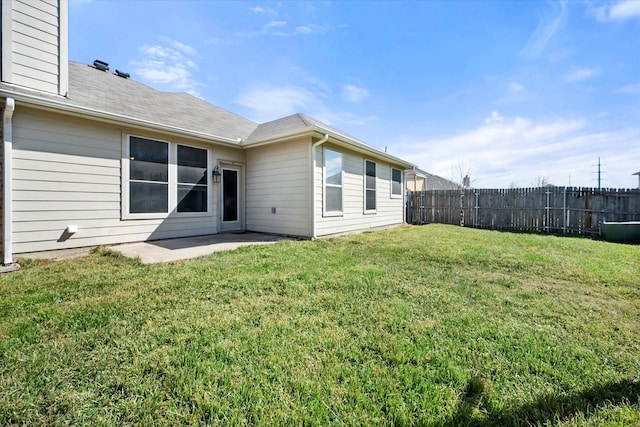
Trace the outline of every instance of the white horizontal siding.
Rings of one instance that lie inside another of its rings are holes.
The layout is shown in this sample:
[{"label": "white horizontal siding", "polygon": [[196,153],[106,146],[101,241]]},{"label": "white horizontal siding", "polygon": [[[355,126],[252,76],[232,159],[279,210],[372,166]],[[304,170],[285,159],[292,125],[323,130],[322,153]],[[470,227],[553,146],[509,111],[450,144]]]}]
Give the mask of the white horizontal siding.
[{"label": "white horizontal siding", "polygon": [[[219,186],[213,185],[211,195],[211,211],[209,215],[196,216],[172,214],[163,219],[121,220],[121,178],[122,136],[133,132],[126,129],[91,121],[20,107],[14,115],[13,176],[13,230],[14,254],[22,253],[178,237],[182,237],[217,233],[217,211]],[[182,140],[154,132],[145,133],[138,130],[134,134],[192,146],[202,146],[211,150],[210,158],[213,164],[221,159],[244,162],[242,150]],[[78,232],[71,236],[64,236],[64,230],[71,224],[78,226]]]},{"label": "white horizontal siding", "polygon": [[55,18],[58,12],[58,0],[43,1],[43,0],[36,2],[32,0],[15,0],[15,9],[22,11],[42,20],[47,20],[51,23],[55,22],[52,18],[48,18],[44,15],[48,15]]},{"label": "white horizontal siding", "polygon": [[57,53],[39,49],[38,46],[33,46],[28,36],[18,33],[13,33],[13,41],[16,52],[17,51],[21,54],[27,57],[40,59],[44,63],[51,64],[57,67],[58,61],[58,57]]},{"label": "white horizontal siding", "polygon": [[18,158],[14,158],[14,170],[33,170],[35,169],[42,172],[63,173],[69,173],[69,166],[73,164],[73,175],[80,174],[103,177],[114,177],[119,180],[119,169],[113,167],[81,164],[75,164],[63,162],[57,162],[42,160],[34,160]]},{"label": "white horizontal siding", "polygon": [[[157,235],[158,233],[169,234],[173,236],[181,236],[184,231],[184,223],[159,222],[155,224],[151,223],[145,225],[129,224],[125,226],[115,223],[111,226],[103,225],[92,227],[88,224],[84,223],[79,227],[77,235],[74,236],[75,239],[94,239],[115,236],[128,240],[130,235],[136,234],[151,235]],[[22,244],[23,243],[37,244],[60,238],[68,224],[61,223],[63,226],[58,230],[41,230],[25,231],[20,233],[14,243]],[[192,229],[199,230],[197,234],[211,234],[210,227],[198,227],[197,223],[192,225]]]},{"label": "white horizontal siding", "polygon": [[54,52],[53,47],[58,47],[58,37],[57,32],[48,32],[46,28],[42,29],[33,26],[19,20],[20,14],[14,11],[13,18],[14,16],[13,28],[16,33],[24,35],[29,38],[29,45],[35,48],[48,52]]},{"label": "white horizontal siding", "polygon": [[[118,207],[120,202],[120,194],[112,192],[81,192],[72,190],[62,191],[39,191],[18,191],[13,197],[14,202],[35,202],[39,201],[48,202],[52,201],[56,203],[82,203],[89,202],[95,204],[95,202],[116,202]],[[32,210],[43,210],[41,209],[29,209]]]},{"label": "white horizontal siding", "polygon": [[58,94],[66,87],[66,75],[62,75],[67,58],[66,36],[68,28],[61,28],[61,22],[66,21],[63,16],[59,2],[25,1],[16,0],[5,6],[11,9],[4,20],[3,33],[7,35],[6,39],[3,43],[3,50],[7,50],[4,56],[5,62],[4,79],[8,82],[42,91]]},{"label": "white horizontal siding", "polygon": [[[309,146],[312,142],[308,139],[299,139],[294,141],[268,145],[246,150],[247,164],[247,229],[254,231],[303,236],[309,236],[311,227],[309,209],[310,200],[309,189],[310,170],[309,161]],[[276,208],[276,213],[272,213],[272,208]]]},{"label": "white horizontal siding", "polygon": [[53,44],[57,44],[58,26],[58,20],[56,15],[49,14],[42,10],[27,5],[18,1],[15,6],[13,13],[13,18],[15,22],[22,24],[46,35],[51,35],[51,39],[46,36],[42,37],[43,39],[53,40]]},{"label": "white horizontal siding", "polygon": [[[139,233],[128,232],[122,235],[105,233],[105,235],[98,236],[94,235],[85,237],[81,234],[82,230],[75,234],[71,239],[59,242],[55,248],[50,248],[47,241],[40,242],[34,241],[23,243],[20,242],[14,243],[14,254],[23,254],[31,252],[38,252],[50,250],[67,249],[105,245],[119,244],[125,242],[134,242],[175,238],[185,236],[184,229],[176,230],[165,230],[162,224],[154,228],[154,233],[143,232]],[[189,229],[189,234],[186,236],[195,236],[213,234],[212,229],[208,227]]]},{"label": "white horizontal siding", "polygon": [[[363,155],[347,151],[343,148],[337,148],[327,144],[327,147],[343,153],[343,213],[339,216],[323,216],[323,184],[322,161],[323,151],[322,147],[317,148],[314,176],[316,231],[317,236],[363,231],[402,224],[404,219],[403,198],[392,198],[390,193],[391,189],[391,165]],[[376,213],[364,213],[364,163],[365,159],[376,162]]]},{"label": "white horizontal siding", "polygon": [[58,65],[49,63],[36,58],[24,55],[20,53],[14,53],[13,57],[14,61],[14,73],[22,67],[39,71],[41,74],[43,79],[51,80],[55,84],[57,81]]},{"label": "white horizontal siding", "polygon": [[55,182],[39,180],[23,180],[25,179],[16,181],[13,186],[13,190],[19,190],[27,192],[41,192],[45,193],[52,192],[78,192],[82,194],[93,193],[91,194],[113,193],[114,188],[113,185],[100,183]]},{"label": "white horizontal siding", "polygon": [[48,92],[53,93],[57,90],[57,76],[37,69],[24,66],[20,64],[14,63],[13,66],[13,74],[14,78],[13,83],[35,89]]}]

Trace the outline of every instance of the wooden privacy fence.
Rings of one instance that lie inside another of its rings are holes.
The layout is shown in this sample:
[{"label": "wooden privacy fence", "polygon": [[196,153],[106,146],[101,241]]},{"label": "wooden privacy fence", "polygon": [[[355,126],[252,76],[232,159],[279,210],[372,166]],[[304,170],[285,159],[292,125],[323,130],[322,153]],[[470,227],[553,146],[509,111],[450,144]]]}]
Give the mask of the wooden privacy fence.
[{"label": "wooden privacy fence", "polygon": [[539,188],[435,190],[417,192],[409,192],[407,198],[407,222],[411,224],[442,223],[481,228],[520,231],[599,235],[601,222],[628,221],[640,221],[640,189],[606,189],[567,187],[543,187]]}]

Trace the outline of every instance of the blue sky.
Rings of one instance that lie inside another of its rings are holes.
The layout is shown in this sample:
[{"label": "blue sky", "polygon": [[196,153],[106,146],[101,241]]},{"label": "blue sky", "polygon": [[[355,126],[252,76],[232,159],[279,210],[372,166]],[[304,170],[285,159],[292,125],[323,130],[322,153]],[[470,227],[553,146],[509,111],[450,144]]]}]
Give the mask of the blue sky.
[{"label": "blue sky", "polygon": [[469,172],[474,186],[486,188],[535,185],[544,180],[556,185],[597,186],[597,161],[601,157],[602,187],[637,188],[640,168],[640,0],[604,2],[512,1],[281,1],[277,2],[188,0],[174,1],[128,0],[71,0],[69,8],[69,59],[89,64],[96,58],[110,63],[111,68],[129,72],[134,79],[160,90],[187,92],[244,117],[263,122],[302,112],[417,165],[424,170],[455,180]]}]

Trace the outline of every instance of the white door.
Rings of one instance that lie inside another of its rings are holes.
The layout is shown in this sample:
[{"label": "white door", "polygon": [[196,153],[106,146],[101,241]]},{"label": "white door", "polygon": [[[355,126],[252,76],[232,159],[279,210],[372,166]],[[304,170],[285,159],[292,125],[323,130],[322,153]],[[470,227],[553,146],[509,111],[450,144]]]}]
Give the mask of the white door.
[{"label": "white door", "polygon": [[243,229],[242,222],[241,172],[240,168],[229,167],[222,167],[221,178],[221,231],[239,231]]}]

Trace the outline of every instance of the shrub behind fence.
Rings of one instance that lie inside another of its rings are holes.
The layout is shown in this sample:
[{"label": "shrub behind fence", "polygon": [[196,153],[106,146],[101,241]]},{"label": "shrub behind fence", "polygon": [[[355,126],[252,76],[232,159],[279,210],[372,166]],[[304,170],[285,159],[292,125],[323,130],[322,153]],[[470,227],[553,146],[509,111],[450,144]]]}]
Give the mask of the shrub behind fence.
[{"label": "shrub behind fence", "polygon": [[482,228],[519,231],[599,235],[601,222],[630,221],[640,221],[640,189],[605,189],[570,187],[544,187],[540,188],[436,190],[407,193],[407,222],[413,224],[440,223]]}]

